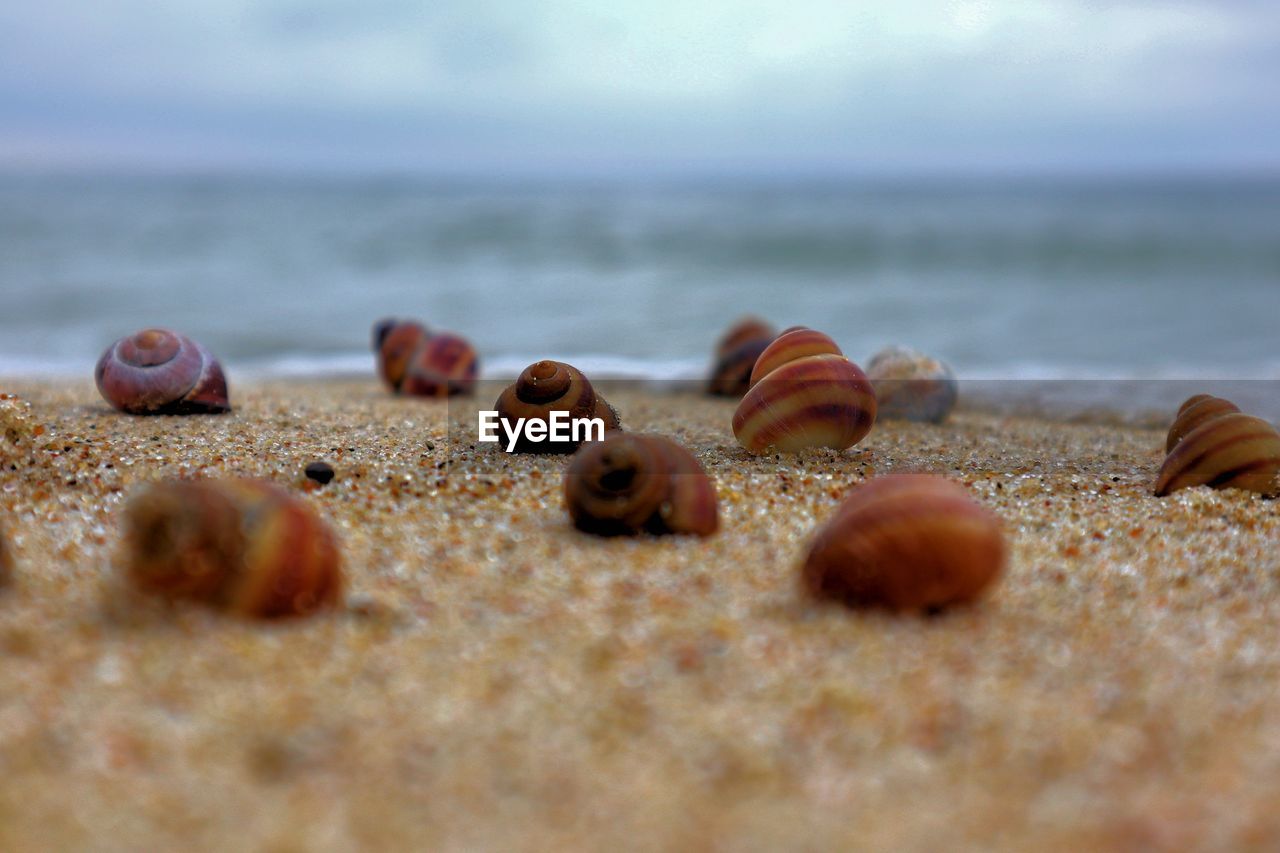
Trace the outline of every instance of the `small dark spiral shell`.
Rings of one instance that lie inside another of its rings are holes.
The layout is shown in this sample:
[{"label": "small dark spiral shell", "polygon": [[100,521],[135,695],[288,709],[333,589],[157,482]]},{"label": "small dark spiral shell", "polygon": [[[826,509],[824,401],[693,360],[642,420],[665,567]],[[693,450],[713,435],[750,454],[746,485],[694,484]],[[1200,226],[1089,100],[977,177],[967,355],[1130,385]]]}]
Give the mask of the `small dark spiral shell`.
[{"label": "small dark spiral shell", "polygon": [[[594,389],[589,380],[578,370],[569,364],[548,360],[533,363],[524,370],[513,384],[504,389],[494,406],[501,421],[513,430],[518,419],[545,421],[552,411],[565,411],[572,418],[601,418],[606,432],[622,429],[617,413]],[[573,453],[577,448],[577,443],[544,441],[535,443],[528,441],[522,436],[515,446],[516,452],[539,453]]]},{"label": "small dark spiral shell", "polygon": [[961,484],[930,474],[896,474],[876,478],[857,486],[818,531],[801,570],[803,586],[812,594],[836,599],[853,606],[881,606],[897,610],[926,610],[976,600],[1002,572],[1006,559],[1006,545],[998,516],[975,501]]},{"label": "small dark spiral shell", "polygon": [[230,410],[226,378],[220,365],[204,347],[184,335],[162,329],[148,329],[117,341],[103,353],[95,369],[96,384],[104,399],[120,411],[138,415],[166,414],[170,415],[219,414]]},{"label": "small dark spiral shell", "polygon": [[399,392],[409,367],[410,362],[418,348],[430,338],[430,334],[424,326],[418,322],[394,319],[385,319],[375,325],[373,339],[378,358],[378,371],[385,383],[395,392]]},{"label": "small dark spiral shell", "polygon": [[478,358],[475,350],[467,340],[452,334],[442,333],[433,336],[421,343],[410,359],[400,390],[404,394],[413,396],[444,397],[473,393],[478,373]]},{"label": "small dark spiral shell", "polygon": [[1165,450],[1169,452],[1191,432],[1201,425],[1224,415],[1240,412],[1239,408],[1229,401],[1209,395],[1195,395],[1187,400],[1179,409],[1177,416],[1168,433]]},{"label": "small dark spiral shell", "polygon": [[226,480],[168,481],[149,486],[133,498],[126,508],[123,562],[127,577],[138,589],[167,598],[193,600],[245,617],[267,618],[305,615],[338,602],[343,588],[339,545],[330,529],[309,506],[274,485],[251,479]]},{"label": "small dark spiral shell", "polygon": [[1237,488],[1266,495],[1274,494],[1278,491],[1277,475],[1280,471],[1280,433],[1267,421],[1237,412],[1223,414],[1203,422],[1184,436],[1168,454],[1157,477],[1154,494],[1160,498],[1178,490],[1202,485],[1215,489]]},{"label": "small dark spiral shell", "polygon": [[715,351],[715,359],[708,384],[707,393],[714,396],[741,398],[749,388],[751,371],[758,357],[776,337],[776,332],[771,326],[758,318],[748,317],[740,320],[727,331],[717,344]]},{"label": "small dark spiral shell", "polygon": [[711,535],[718,527],[717,502],[715,487],[696,458],[683,447],[666,437],[615,433],[602,441],[589,443],[578,450],[566,469],[564,488],[566,506],[575,526],[586,532],[607,536],[641,533]]}]

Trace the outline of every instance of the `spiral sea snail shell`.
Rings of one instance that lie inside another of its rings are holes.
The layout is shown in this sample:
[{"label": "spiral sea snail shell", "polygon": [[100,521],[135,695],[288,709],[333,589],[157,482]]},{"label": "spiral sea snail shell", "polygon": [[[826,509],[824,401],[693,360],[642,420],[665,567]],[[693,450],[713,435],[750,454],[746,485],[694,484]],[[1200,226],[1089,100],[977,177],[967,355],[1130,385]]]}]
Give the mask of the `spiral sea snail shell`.
[{"label": "spiral sea snail shell", "polygon": [[186,336],[164,329],[147,329],[113,343],[99,359],[95,371],[96,384],[103,398],[120,411],[137,415],[170,414],[174,415],[223,413],[230,410],[227,384],[222,368],[205,348]]},{"label": "spiral sea snail shell", "polygon": [[238,615],[261,618],[305,615],[338,602],[342,588],[339,547],[333,533],[310,507],[274,485],[257,480],[231,479],[223,480],[167,481],[144,488],[126,507],[123,563],[127,578],[140,590],[168,598],[201,602]]},{"label": "spiral sea snail shell", "polygon": [[410,320],[385,319],[375,324],[373,337],[374,347],[378,355],[379,374],[390,388],[397,393],[413,396],[443,397],[472,393],[478,374],[478,359],[475,349],[465,338],[449,333],[431,333],[420,323]]},{"label": "spiral sea snail shell", "polygon": [[[578,370],[569,364],[544,359],[528,366],[513,383],[502,392],[494,406],[500,420],[514,429],[515,423],[520,419],[545,421],[552,411],[565,411],[572,418],[598,418],[603,421],[606,432],[622,429],[617,413],[594,389],[589,380]],[[518,452],[570,453],[577,449],[577,443],[547,441],[535,443],[527,440],[522,436],[513,448]]]},{"label": "spiral sea snail shell", "polygon": [[715,396],[741,398],[749,388],[752,368],[759,356],[776,337],[776,333],[772,326],[757,318],[746,316],[733,325],[717,343],[713,365],[706,393]]},{"label": "spiral sea snail shell", "polygon": [[1234,404],[1227,400],[1209,395],[1194,395],[1183,403],[1179,409],[1176,417],[1168,432],[1165,450],[1169,452],[1191,432],[1202,424],[1227,414],[1239,413],[1240,409]]},{"label": "spiral sea snail shell", "polygon": [[941,423],[955,406],[958,396],[958,386],[953,372],[946,364],[914,349],[896,346],[886,348],[875,354],[868,362],[866,372],[875,389],[878,417],[922,422]]},{"label": "spiral sea snail shell", "polygon": [[881,606],[896,610],[926,610],[972,601],[978,598],[1002,572],[1006,559],[1006,545],[998,516],[976,502],[962,485],[939,476],[924,474],[896,474],[876,478],[856,487],[817,534],[802,567],[802,585],[813,594],[837,599],[853,606]]},{"label": "spiral sea snail shell", "polygon": [[795,328],[783,333],[762,352],[752,371],[750,388],[734,414],[733,429],[739,443],[751,453],[760,453],[771,447],[787,452],[816,447],[843,449],[851,447],[867,435],[875,421],[877,406],[872,384],[859,367],[843,356],[838,346],[826,335],[807,328]]},{"label": "spiral sea snail shell", "polygon": [[572,458],[566,470],[564,488],[566,506],[575,526],[586,532],[608,536],[643,532],[706,535],[714,533],[718,525],[716,489],[696,458],[682,446],[665,437],[633,434],[612,433],[602,441],[586,443]]},{"label": "spiral sea snail shell", "polygon": [[[1216,489],[1238,488],[1267,495],[1280,491],[1276,476],[1280,470],[1280,433],[1267,421],[1237,412],[1227,411],[1202,422],[1186,433],[1172,447],[1159,472],[1154,491],[1155,496],[1165,496],[1177,490],[1203,485]],[[1190,414],[1194,407],[1189,407],[1183,414]]]}]

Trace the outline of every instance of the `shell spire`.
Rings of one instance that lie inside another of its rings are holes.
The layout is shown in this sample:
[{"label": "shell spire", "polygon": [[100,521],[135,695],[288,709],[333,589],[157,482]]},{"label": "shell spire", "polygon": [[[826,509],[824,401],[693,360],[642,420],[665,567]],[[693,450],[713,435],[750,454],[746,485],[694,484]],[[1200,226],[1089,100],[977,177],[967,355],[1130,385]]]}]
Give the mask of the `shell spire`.
[{"label": "shell spire", "polygon": [[1179,408],[1177,415],[1167,434],[1165,450],[1167,454],[1190,433],[1203,424],[1228,414],[1239,413],[1240,409],[1234,404],[1227,400],[1209,395],[1202,394],[1191,397]]},{"label": "shell spire", "polygon": [[[500,420],[512,431],[519,419],[546,421],[551,412],[564,411],[572,418],[598,418],[603,422],[605,433],[621,429],[620,420],[615,409],[596,392],[588,379],[577,368],[562,362],[543,360],[528,366],[513,384],[504,389],[494,405]],[[535,453],[572,453],[577,449],[579,442],[530,442],[522,436],[515,446],[516,452]]]}]

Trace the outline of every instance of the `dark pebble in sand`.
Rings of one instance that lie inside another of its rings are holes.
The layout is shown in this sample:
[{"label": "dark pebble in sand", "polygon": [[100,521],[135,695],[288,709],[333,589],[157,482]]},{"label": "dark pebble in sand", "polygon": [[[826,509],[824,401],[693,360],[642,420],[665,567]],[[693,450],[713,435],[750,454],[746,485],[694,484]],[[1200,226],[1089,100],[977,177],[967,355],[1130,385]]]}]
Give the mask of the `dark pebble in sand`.
[{"label": "dark pebble in sand", "polygon": [[322,462],[314,462],[307,465],[304,472],[306,477],[322,485],[327,484],[332,481],[335,475],[334,469],[328,463]]}]

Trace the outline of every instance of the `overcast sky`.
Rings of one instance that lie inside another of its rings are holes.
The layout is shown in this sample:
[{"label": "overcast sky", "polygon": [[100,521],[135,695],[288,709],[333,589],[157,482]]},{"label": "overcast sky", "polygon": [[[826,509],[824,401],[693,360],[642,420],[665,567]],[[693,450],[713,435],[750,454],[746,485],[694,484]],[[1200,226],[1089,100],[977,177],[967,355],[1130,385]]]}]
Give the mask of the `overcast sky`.
[{"label": "overcast sky", "polygon": [[311,170],[497,174],[675,172],[848,173],[1272,170],[1280,169],[1280,0],[487,0],[44,0],[0,4],[0,169]]}]

